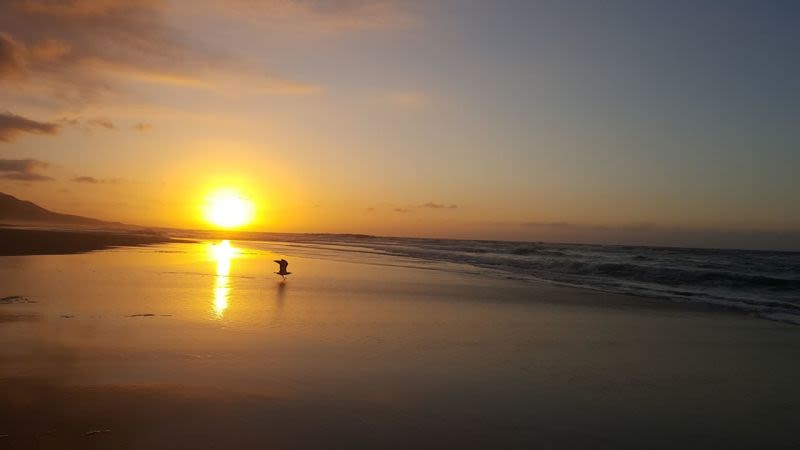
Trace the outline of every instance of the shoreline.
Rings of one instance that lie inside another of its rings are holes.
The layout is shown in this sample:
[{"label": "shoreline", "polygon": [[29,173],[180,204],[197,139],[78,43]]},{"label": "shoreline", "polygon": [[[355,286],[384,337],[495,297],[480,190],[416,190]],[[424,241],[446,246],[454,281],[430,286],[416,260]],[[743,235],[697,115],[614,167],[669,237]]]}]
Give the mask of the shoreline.
[{"label": "shoreline", "polygon": [[61,230],[34,228],[14,228],[0,225],[0,256],[55,255],[77,254],[120,247],[139,246],[180,242],[192,242],[184,239],[177,239],[162,235],[132,230],[128,231],[110,230],[83,229]]},{"label": "shoreline", "polygon": [[[559,300],[542,300],[562,304],[573,304],[587,306],[632,307],[640,307],[648,309],[667,309],[728,314],[738,317],[745,317],[796,326],[800,325],[798,317],[770,317],[766,313],[727,303],[711,302],[702,298],[674,297],[663,295],[632,292],[620,292],[595,286],[574,284],[567,282],[522,276],[468,263],[459,263],[470,268],[467,275],[481,278],[489,282],[500,282],[518,286],[522,289],[533,289],[549,292]],[[256,249],[263,248],[252,243],[275,244],[284,251],[289,252],[292,245],[300,245],[304,249],[313,248],[316,243],[299,242],[242,240],[238,242],[242,247]],[[449,262],[433,259],[411,257],[409,258],[436,264]],[[449,272],[449,269],[431,267],[424,270]],[[390,257],[407,258],[403,255],[389,254]],[[328,259],[323,256],[318,256],[319,259]],[[524,303],[531,300],[518,300]],[[334,246],[348,244],[330,244]],[[401,263],[398,267],[404,267]]]},{"label": "shoreline", "polygon": [[[212,253],[206,244],[163,245],[164,252],[123,250],[71,256],[0,261],[4,295],[24,295],[30,302],[10,298],[0,309],[0,378],[0,440],[13,448],[263,448],[266,442],[278,448],[480,448],[627,449],[656,447],[683,448],[797,448],[798,439],[791,429],[797,414],[792,402],[800,396],[793,370],[800,337],[793,326],[705,308],[548,284],[498,279],[473,273],[406,266],[410,262],[383,255],[365,262],[359,254],[332,259],[317,251],[302,256],[270,246],[237,246],[229,253]],[[288,258],[294,273],[285,283],[272,273],[275,258]]]},{"label": "shoreline", "polygon": [[[189,237],[172,237],[156,232],[143,230],[95,229],[62,229],[17,227],[0,223],[0,256],[35,256],[80,254],[123,247],[137,247],[177,243],[195,243],[199,241]],[[534,300],[569,305],[596,307],[657,309],[693,312],[706,312],[748,317],[795,326],[800,325],[795,318],[768,317],[756,311],[750,311],[732,306],[675,297],[616,292],[595,287],[574,285],[564,282],[539,279],[530,279],[499,274],[488,275],[473,273],[478,277],[519,286],[521,290],[534,289],[547,292],[558,300]],[[244,248],[259,249],[252,243],[276,244],[282,247],[296,245],[308,246],[307,242],[275,241],[241,239],[219,232],[217,236],[209,239],[230,239],[238,242]],[[523,303],[532,301],[527,299],[518,301]],[[476,269],[482,267],[465,264]],[[327,258],[318,257],[321,261]]]}]

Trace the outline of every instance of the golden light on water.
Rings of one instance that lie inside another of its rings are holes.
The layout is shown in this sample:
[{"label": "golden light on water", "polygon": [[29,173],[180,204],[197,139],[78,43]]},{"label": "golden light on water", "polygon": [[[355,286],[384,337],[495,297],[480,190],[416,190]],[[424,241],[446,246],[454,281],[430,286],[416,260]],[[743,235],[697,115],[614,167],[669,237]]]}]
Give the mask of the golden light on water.
[{"label": "golden light on water", "polygon": [[214,313],[217,318],[222,318],[229,304],[230,288],[230,276],[231,260],[238,256],[239,250],[231,245],[229,240],[225,240],[217,244],[211,244],[210,251],[212,257],[217,263],[215,284],[214,289],[213,307]]},{"label": "golden light on water", "polygon": [[218,227],[227,229],[238,228],[247,225],[253,220],[255,208],[253,202],[245,197],[235,190],[231,189],[224,189],[212,193],[208,199],[205,212],[206,220]]}]

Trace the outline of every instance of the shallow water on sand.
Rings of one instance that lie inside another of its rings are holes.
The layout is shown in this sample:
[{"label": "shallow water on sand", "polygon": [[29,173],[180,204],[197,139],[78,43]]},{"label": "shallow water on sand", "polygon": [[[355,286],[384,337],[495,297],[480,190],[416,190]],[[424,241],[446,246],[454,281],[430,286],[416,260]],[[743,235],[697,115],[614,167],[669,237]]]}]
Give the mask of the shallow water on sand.
[{"label": "shallow water on sand", "polygon": [[[327,373],[334,382],[338,373],[362,371],[365,362],[391,351],[394,355],[381,362],[402,368],[415,363],[426,352],[399,352],[401,348],[436,349],[468,347],[477,336],[490,331],[492,307],[483,303],[467,303],[455,311],[450,304],[434,301],[441,287],[458,283],[458,278],[430,270],[392,271],[391,267],[316,260],[223,244],[177,244],[148,248],[133,248],[79,255],[0,258],[4,296],[18,296],[25,300],[3,308],[16,325],[0,328],[0,339],[14,342],[13,352],[28,354],[20,366],[3,365],[3,375],[26,373],[80,381],[82,373],[93,383],[136,381],[147,382],[231,383],[235,387],[271,392],[276,389],[275,379],[285,375],[286,390],[311,374]],[[297,272],[285,280],[271,272],[277,267],[271,260],[282,257],[291,258],[291,268]],[[470,328],[464,335],[443,330],[442,325]],[[108,371],[95,371],[94,364],[114,366]],[[432,367],[427,365],[413,370],[416,377]]]},{"label": "shallow water on sand", "polygon": [[[640,301],[482,277],[467,266],[286,244],[219,242],[128,248],[77,255],[2,257],[0,266],[0,381],[0,443],[15,448],[105,448],[358,448],[527,447],[541,443],[552,448],[638,447],[656,434],[671,433],[670,439],[686,448],[720,444],[741,445],[770,440],[773,449],[797,442],[786,434],[795,416],[799,390],[794,385],[793,357],[800,348],[796,328],[777,323],[663,307],[648,309]],[[292,275],[284,282],[274,273],[277,259],[289,259]],[[577,294],[595,296],[589,302],[573,301]],[[740,405],[745,392],[749,405]]]}]

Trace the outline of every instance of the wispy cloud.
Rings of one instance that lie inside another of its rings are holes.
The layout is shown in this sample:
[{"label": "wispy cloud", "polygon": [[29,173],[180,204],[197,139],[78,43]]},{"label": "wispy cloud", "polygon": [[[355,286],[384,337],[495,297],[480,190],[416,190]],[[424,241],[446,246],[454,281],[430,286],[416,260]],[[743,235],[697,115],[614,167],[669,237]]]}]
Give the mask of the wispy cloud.
[{"label": "wispy cloud", "polygon": [[566,228],[575,227],[575,225],[569,223],[564,221],[556,221],[552,222],[524,222],[520,224],[522,227],[529,228]]},{"label": "wispy cloud", "polygon": [[635,232],[648,231],[663,228],[656,224],[648,222],[635,222],[619,224],[577,224],[564,221],[540,222],[533,221],[531,222],[523,222],[519,224],[522,228],[535,229],[561,230],[564,231],[570,230],[575,231],[606,231]]},{"label": "wispy cloud", "polygon": [[146,132],[150,131],[153,127],[152,124],[140,122],[134,125],[133,124],[133,129],[139,132]]},{"label": "wispy cloud", "polygon": [[45,169],[49,167],[49,163],[34,159],[0,159],[0,178],[16,181],[48,181],[53,179],[51,177],[38,173],[41,169]]},{"label": "wispy cloud", "polygon": [[5,33],[0,33],[0,78],[19,77],[23,72],[23,54],[24,48],[10,36]]},{"label": "wispy cloud", "polygon": [[113,122],[107,119],[95,119],[90,121],[89,120],[89,124],[96,127],[99,127],[111,130],[117,129],[116,128]]},{"label": "wispy cloud", "polygon": [[415,22],[413,14],[410,10],[410,2],[399,0],[299,0],[293,1],[277,0],[200,0],[212,8],[217,15],[223,15],[236,20],[256,26],[266,26],[303,34],[326,34],[357,31],[408,27]]},{"label": "wispy cloud", "polygon": [[89,184],[117,184],[121,181],[118,179],[100,179],[90,176],[79,176],[71,179],[71,181],[78,183]]},{"label": "wispy cloud", "polygon": [[241,86],[252,86],[252,94],[305,95],[321,91],[319,86],[278,76],[248,67],[245,61],[198,44],[188,45],[169,22],[168,14],[176,5],[165,0],[72,0],[66,1],[38,0],[0,1],[0,75],[6,83],[12,83],[17,88],[0,93],[0,100],[26,101],[60,110],[76,110],[89,104],[110,103],[126,93],[129,83],[144,83],[218,91],[224,91]]},{"label": "wispy cloud", "polygon": [[459,205],[453,204],[444,204],[432,202],[427,202],[429,203],[425,203],[418,206],[419,208],[436,209],[457,209]]},{"label": "wispy cloud", "polygon": [[41,122],[13,114],[9,112],[0,112],[0,142],[12,142],[21,134],[27,133],[31,134],[52,135],[57,134],[60,130],[60,126],[55,123]]},{"label": "wispy cloud", "polygon": [[55,2],[51,0],[17,0],[18,10],[59,17],[79,17],[84,18],[101,16],[118,9],[126,8],[127,6],[138,2],[144,4],[153,4],[157,2],[149,0],[138,0],[134,1],[126,0],[73,0],[59,1]]},{"label": "wispy cloud", "polygon": [[[398,213],[412,213],[418,210],[426,209],[442,211],[450,210],[454,210],[458,208],[458,205],[454,204],[450,204],[433,202],[428,202],[420,204],[403,206],[397,206],[385,205],[392,211]],[[376,207],[369,207],[364,210],[369,213],[379,211],[380,208]]]},{"label": "wispy cloud", "polygon": [[85,133],[91,133],[96,130],[105,131],[114,131],[119,130],[117,126],[112,120],[105,118],[98,118],[86,119],[78,117],[72,118],[66,118],[66,117],[59,120],[59,124],[77,129]]}]

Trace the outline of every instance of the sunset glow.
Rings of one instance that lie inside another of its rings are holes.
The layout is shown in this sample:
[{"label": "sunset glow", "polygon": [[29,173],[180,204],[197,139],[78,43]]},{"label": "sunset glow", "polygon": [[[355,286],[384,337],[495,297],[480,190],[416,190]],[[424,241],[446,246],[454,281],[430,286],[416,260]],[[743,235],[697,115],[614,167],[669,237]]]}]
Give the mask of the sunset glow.
[{"label": "sunset glow", "polygon": [[799,92],[795,7],[752,1],[754,12],[702,2],[675,22],[666,20],[679,12],[671,2],[637,2],[587,13],[570,2],[512,2],[501,7],[473,0],[456,7],[392,0],[234,0],[13,0],[0,3],[0,191],[51,210],[109,221],[151,227],[302,233],[351,233],[388,236],[690,246],[800,248],[800,190],[797,185],[796,102],[789,93]]},{"label": "sunset glow", "polygon": [[242,449],[545,448],[800,448],[797,424],[800,304],[800,1],[340,0],[0,0],[0,448]]},{"label": "sunset glow", "polygon": [[239,250],[231,245],[229,240],[224,240],[217,244],[211,244],[210,249],[210,254],[212,258],[216,263],[216,275],[214,287],[213,306],[213,310],[215,317],[222,318],[226,309],[228,308],[230,291],[229,280],[231,265],[231,260],[238,256]]},{"label": "sunset glow", "polygon": [[206,218],[209,222],[217,227],[227,229],[239,228],[248,224],[252,221],[254,214],[254,206],[252,202],[233,190],[223,190],[214,193],[209,199],[206,211]]}]

